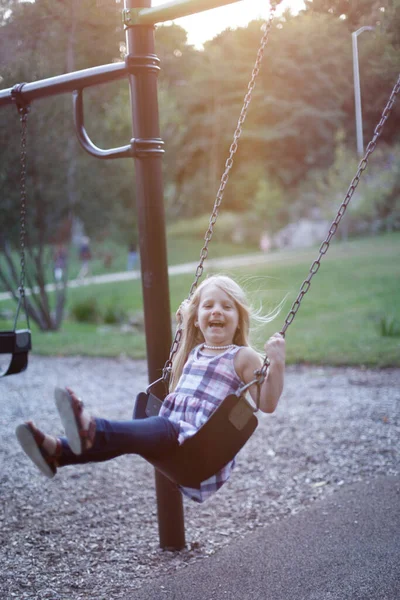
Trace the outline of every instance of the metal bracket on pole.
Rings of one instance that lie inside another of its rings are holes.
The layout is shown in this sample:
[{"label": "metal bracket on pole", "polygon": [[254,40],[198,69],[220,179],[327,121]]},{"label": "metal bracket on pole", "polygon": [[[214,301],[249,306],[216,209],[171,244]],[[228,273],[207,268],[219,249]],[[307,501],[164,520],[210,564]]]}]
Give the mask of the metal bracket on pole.
[{"label": "metal bracket on pole", "polygon": [[152,156],[160,155],[164,154],[164,148],[163,150],[164,143],[161,138],[147,139],[133,138],[131,141],[132,155],[137,158],[144,158]]},{"label": "metal bracket on pole", "polygon": [[78,140],[85,151],[96,158],[104,159],[127,158],[144,158],[164,153],[163,147],[164,143],[160,138],[146,139],[135,138],[131,139],[130,144],[125,146],[105,150],[98,147],[91,140],[84,126],[83,90],[78,90],[73,92],[74,119],[76,132]]},{"label": "metal bracket on pole", "polygon": [[122,19],[125,29],[126,29],[132,26],[139,24],[139,15],[143,8],[132,8],[128,9],[123,9],[122,12]]},{"label": "metal bracket on pole", "polygon": [[160,70],[160,60],[155,54],[151,55],[129,55],[131,54],[125,56],[125,64],[128,72],[134,75],[138,73],[139,71],[144,70],[152,71],[158,74]]},{"label": "metal bracket on pole", "polygon": [[21,83],[14,85],[11,91],[11,99],[15,104],[20,115],[25,115],[29,112],[30,108],[30,103],[25,100],[22,90],[25,83]]},{"label": "metal bracket on pole", "polygon": [[75,127],[78,140],[84,150],[94,157],[103,159],[128,158],[133,158],[132,144],[121,147],[105,150],[98,148],[91,140],[88,135],[84,126],[83,94],[83,90],[77,90],[73,92],[73,104]]}]

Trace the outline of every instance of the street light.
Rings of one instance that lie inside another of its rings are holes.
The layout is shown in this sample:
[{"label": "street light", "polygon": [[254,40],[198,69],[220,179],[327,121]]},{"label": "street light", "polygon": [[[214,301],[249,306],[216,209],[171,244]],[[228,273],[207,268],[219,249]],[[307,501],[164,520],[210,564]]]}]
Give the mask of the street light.
[{"label": "street light", "polygon": [[356,125],[357,152],[360,157],[364,155],[363,138],[362,117],[360,84],[358,55],[357,38],[363,31],[373,31],[375,28],[371,26],[364,26],[352,33],[353,66],[354,82],[355,107]]}]

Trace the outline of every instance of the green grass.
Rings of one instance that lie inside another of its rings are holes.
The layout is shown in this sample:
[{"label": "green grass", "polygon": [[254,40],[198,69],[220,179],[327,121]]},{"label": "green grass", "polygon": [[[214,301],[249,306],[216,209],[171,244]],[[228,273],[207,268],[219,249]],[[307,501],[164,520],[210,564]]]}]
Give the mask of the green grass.
[{"label": "green grass", "polygon": [[[321,267],[312,280],[311,288],[304,298],[295,319],[286,332],[288,363],[300,363],[342,365],[360,365],[380,367],[400,366],[400,337],[396,335],[383,335],[382,320],[400,322],[400,233],[381,236],[342,243],[333,242],[328,253],[321,261]],[[264,265],[228,270],[248,290],[251,300],[256,307],[262,304],[264,313],[273,308],[287,295],[281,314],[271,323],[255,334],[255,344],[262,350],[264,341],[275,331],[280,330],[311,264],[318,255],[318,248],[299,251],[289,251],[267,255]],[[145,358],[145,341],[141,326],[133,333],[122,333],[119,327],[90,324],[79,324],[66,318],[60,332],[47,334],[39,332],[33,327],[33,349],[35,353],[53,355],[130,356],[136,358]],[[68,290],[68,307],[85,298],[96,298],[101,311],[112,305],[131,315],[140,315],[143,309],[140,281],[132,281],[83,287]],[[175,309],[186,296],[195,274],[188,276],[174,276],[170,278],[171,311]],[[10,324],[0,320],[0,329],[8,328]],[[187,251],[180,256],[191,260]],[[3,302],[0,309],[13,305]]]},{"label": "green grass", "polygon": [[[94,244],[93,249],[93,259],[91,262],[91,275],[99,275],[112,272],[122,272],[126,270],[127,258],[127,249],[111,242],[107,242],[103,244]],[[187,262],[198,261],[203,241],[195,238],[170,238],[167,243],[168,261],[170,265],[181,264]],[[211,244],[210,256],[217,257],[229,256],[233,254],[245,253],[257,251],[257,247],[241,247],[237,245],[225,243],[218,241],[215,245]],[[77,252],[72,251],[70,258],[70,278],[74,278],[79,271],[80,265]],[[111,267],[105,267],[103,257],[106,252],[113,256]]]}]

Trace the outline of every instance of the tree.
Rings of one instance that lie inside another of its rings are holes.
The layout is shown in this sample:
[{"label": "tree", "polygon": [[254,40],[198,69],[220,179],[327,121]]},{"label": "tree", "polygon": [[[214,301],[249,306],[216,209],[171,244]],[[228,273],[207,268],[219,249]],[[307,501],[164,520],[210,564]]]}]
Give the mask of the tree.
[{"label": "tree", "polygon": [[[265,175],[287,189],[295,187],[309,169],[326,167],[333,160],[334,134],[346,116],[342,103],[352,94],[352,81],[348,74],[351,70],[351,46],[347,44],[347,31],[342,24],[322,15],[294,17],[286,13],[275,25],[271,34],[242,133],[228,191],[225,195],[224,204],[228,210],[246,211],[252,206],[254,190],[249,189],[247,194],[237,194],[236,190],[242,189],[241,182],[246,166],[256,164]],[[216,189],[209,185],[211,167],[221,175],[246,91],[261,35],[261,21],[255,21],[245,28],[224,32],[205,46],[200,67],[194,75],[185,99],[187,126],[180,143],[185,149],[176,166],[175,177],[178,193],[185,197],[188,214],[204,211],[204,205],[210,205]],[[327,39],[330,46],[327,53]]]},{"label": "tree", "polygon": [[389,0],[360,0],[356,1],[348,0],[305,0],[305,11],[316,14],[325,14],[330,15],[336,19],[340,19],[346,23],[348,28],[352,31],[365,24],[373,25],[377,25],[381,18],[382,11],[388,8],[393,3]]},{"label": "tree", "polygon": [[[78,158],[74,138],[70,106],[66,105],[65,97],[55,97],[36,103],[29,116],[28,137],[27,185],[29,192],[29,209],[27,223],[28,284],[40,291],[33,295],[28,307],[31,316],[43,330],[57,329],[60,325],[65,298],[65,283],[57,288],[56,310],[52,311],[45,287],[48,276],[48,263],[53,261],[46,249],[49,244],[70,242],[70,226],[75,214],[80,212],[82,194],[77,193],[80,175]],[[109,27],[110,10],[102,10],[103,21],[98,18],[99,12],[93,10],[96,4],[93,0],[64,2],[60,1],[36,0],[36,3],[2,2],[0,50],[7,60],[2,75],[2,85],[7,88],[17,81],[30,81],[109,61],[117,55],[120,29]],[[1,206],[8,208],[4,225],[7,237],[3,244],[2,282],[13,293],[16,285],[15,277],[9,276],[18,271],[12,264],[12,245],[18,240],[18,142],[16,118],[10,118],[11,112],[16,117],[15,108],[11,106],[0,115],[2,143],[0,175],[2,186]],[[92,186],[90,197],[94,199],[97,195]],[[98,190],[105,192],[96,179]]]}]

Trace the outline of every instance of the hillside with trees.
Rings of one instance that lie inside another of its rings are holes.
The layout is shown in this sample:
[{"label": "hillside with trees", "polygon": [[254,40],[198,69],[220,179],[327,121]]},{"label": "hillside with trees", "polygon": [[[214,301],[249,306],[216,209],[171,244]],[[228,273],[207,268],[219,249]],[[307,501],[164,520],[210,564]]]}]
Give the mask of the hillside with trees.
[{"label": "hillside with trees", "polygon": [[[359,59],[365,143],[370,139],[400,71],[400,0],[349,2],[341,0],[310,0],[297,16],[287,12],[275,19],[224,200],[224,211],[237,216],[247,240],[257,240],[263,230],[273,234],[292,221],[317,210],[329,217],[341,193],[345,192],[358,163],[356,152],[351,32],[366,24],[375,28],[359,38]],[[162,135],[167,150],[164,161],[165,204],[168,224],[210,213],[224,166],[262,34],[262,22],[252,21],[247,27],[224,31],[199,50],[187,44],[186,33],[179,25],[159,26],[156,30],[156,50],[163,66],[159,79],[159,104]],[[71,224],[78,218],[90,237],[109,236],[127,244],[135,221],[134,175],[131,161],[97,161],[84,153],[75,140],[70,96],[59,96],[35,102],[28,117],[28,167],[27,180],[30,208],[28,228],[30,247],[45,247],[63,239],[70,242]],[[0,88],[8,88],[18,82],[27,82],[124,59],[124,33],[117,4],[103,2],[99,11],[95,0],[37,0],[33,2],[2,0],[0,8]],[[369,175],[368,191],[356,202],[350,233],[400,228],[400,101],[396,104],[380,143],[376,162]],[[19,119],[14,106],[0,110],[0,200],[2,248],[18,246],[19,209]],[[86,126],[95,143],[102,148],[127,144],[131,136],[128,83],[121,81],[85,91]]]}]

